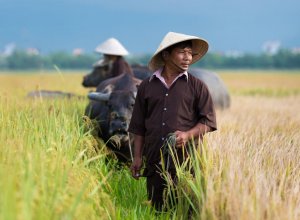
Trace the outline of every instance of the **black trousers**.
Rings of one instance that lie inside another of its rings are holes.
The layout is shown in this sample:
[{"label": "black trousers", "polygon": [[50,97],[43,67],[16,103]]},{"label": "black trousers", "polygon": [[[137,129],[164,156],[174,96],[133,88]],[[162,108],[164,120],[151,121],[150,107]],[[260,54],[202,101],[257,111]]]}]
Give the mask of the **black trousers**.
[{"label": "black trousers", "polygon": [[[147,189],[148,199],[151,200],[152,204],[159,212],[167,201],[169,206],[176,204],[177,199],[177,193],[176,188],[178,181],[178,177],[177,179],[175,164],[170,158],[171,158],[170,154],[166,150],[164,161],[169,161],[167,166],[166,168],[169,176],[175,187],[175,188],[171,195],[166,195],[167,186],[167,182],[161,172],[163,170],[161,166],[157,164],[148,165],[144,173],[147,178]],[[179,150],[175,152],[178,159],[176,162],[176,164],[182,164],[184,160],[190,153],[186,151],[185,153]],[[189,167],[185,168],[194,176],[194,170]],[[169,160],[168,159],[169,156]]]},{"label": "black trousers", "polygon": [[148,200],[151,200],[152,205],[154,206],[156,210],[161,211],[164,203],[164,197],[163,199],[164,191],[166,188],[166,181],[158,171],[156,172],[154,172],[151,176],[147,176],[147,190]]},{"label": "black trousers", "polygon": [[[167,198],[166,194],[167,186],[167,182],[164,177],[161,173],[160,171],[155,171],[151,176],[147,176],[147,190],[148,200],[151,200],[152,206],[154,206],[157,211],[162,211],[162,209],[167,199],[171,199],[169,195]],[[175,172],[170,172],[169,175],[170,175],[173,182],[176,186],[176,176]]]}]

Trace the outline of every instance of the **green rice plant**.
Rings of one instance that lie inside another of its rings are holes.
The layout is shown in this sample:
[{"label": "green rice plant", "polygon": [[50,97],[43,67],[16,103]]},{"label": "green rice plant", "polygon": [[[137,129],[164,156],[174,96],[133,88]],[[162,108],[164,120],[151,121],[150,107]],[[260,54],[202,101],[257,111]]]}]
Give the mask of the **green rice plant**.
[{"label": "green rice plant", "polygon": [[110,177],[109,181],[111,188],[111,195],[114,199],[114,203],[116,211],[116,219],[123,220],[136,220],[143,219],[150,220],[155,219],[159,220],[170,219],[172,219],[171,212],[161,213],[157,213],[151,205],[150,201],[147,200],[146,187],[146,180],[142,176],[139,180],[135,180],[132,176],[128,168],[124,167],[120,169],[116,169],[114,165],[114,169],[113,173]]},{"label": "green rice plant", "polygon": [[0,102],[0,150],[0,186],[4,193],[0,198],[0,219],[85,219],[88,215],[89,219],[113,219],[115,214],[111,199],[108,193],[109,188],[106,177],[110,175],[104,160],[105,150],[95,150],[95,144],[98,144],[87,129],[81,117],[84,104],[76,101],[64,100],[23,100],[1,97]]},{"label": "green rice plant", "polygon": [[207,185],[206,181],[211,164],[205,150],[206,144],[199,141],[192,141],[188,143],[186,147],[182,148],[182,154],[187,156],[183,163],[180,163],[178,157],[177,152],[174,148],[174,141],[168,141],[164,148],[167,149],[170,159],[174,163],[176,172],[176,177],[171,177],[168,168],[168,162],[163,159],[166,158],[162,155],[162,172],[167,184],[167,189],[165,193],[166,202],[165,207],[166,210],[171,210],[173,219],[187,219],[193,217],[197,219],[201,217],[206,196],[206,189]]}]

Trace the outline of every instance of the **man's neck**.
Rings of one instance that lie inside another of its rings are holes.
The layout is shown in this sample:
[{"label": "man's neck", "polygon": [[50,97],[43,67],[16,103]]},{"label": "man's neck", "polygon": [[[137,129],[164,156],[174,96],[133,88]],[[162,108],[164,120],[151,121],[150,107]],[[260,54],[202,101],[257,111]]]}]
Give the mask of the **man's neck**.
[{"label": "man's neck", "polygon": [[182,71],[178,71],[178,69],[171,68],[167,66],[165,66],[161,74],[164,79],[169,81],[170,80],[174,80],[181,72],[182,74]]}]

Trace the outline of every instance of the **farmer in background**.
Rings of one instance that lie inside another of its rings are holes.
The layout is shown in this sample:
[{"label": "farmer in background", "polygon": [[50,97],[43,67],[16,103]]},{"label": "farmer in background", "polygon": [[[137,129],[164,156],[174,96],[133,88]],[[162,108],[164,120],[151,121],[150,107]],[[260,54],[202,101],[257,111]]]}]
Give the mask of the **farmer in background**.
[{"label": "farmer in background", "polygon": [[123,73],[129,73],[133,74],[132,70],[130,66],[123,57],[124,56],[129,54],[127,50],[125,48],[117,39],[113,38],[110,38],[98,46],[96,47],[95,52],[103,54],[103,59],[99,60],[95,65],[100,66],[108,65],[110,69],[109,74],[112,78],[113,77],[117,76]]},{"label": "farmer in background", "polygon": [[[215,111],[212,99],[207,87],[203,82],[188,73],[189,66],[202,58],[206,53],[208,49],[208,43],[204,40],[198,37],[173,32],[169,32],[164,38],[149,63],[149,67],[153,73],[150,77],[142,81],[139,87],[129,128],[129,132],[134,133],[134,158],[131,167],[132,176],[137,179],[141,176],[147,176],[147,190],[148,198],[157,210],[161,210],[165,200],[163,193],[166,188],[166,180],[161,176],[162,165],[161,150],[169,134],[172,133],[176,142],[174,147],[179,159],[180,164],[184,162],[185,155],[182,149],[187,147],[189,141],[194,140],[202,140],[205,133],[216,130],[216,118]],[[168,171],[174,180],[176,177],[175,162],[168,164]],[[140,173],[143,161],[143,155],[145,159],[145,169],[143,174]]]}]

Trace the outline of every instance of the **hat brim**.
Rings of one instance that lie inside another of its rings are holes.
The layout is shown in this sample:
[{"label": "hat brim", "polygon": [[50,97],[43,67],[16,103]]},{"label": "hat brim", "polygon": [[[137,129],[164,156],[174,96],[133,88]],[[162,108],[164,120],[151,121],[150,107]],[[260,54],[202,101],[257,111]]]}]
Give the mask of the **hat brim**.
[{"label": "hat brim", "polygon": [[207,53],[209,46],[208,42],[206,40],[196,37],[191,36],[190,39],[186,39],[172,43],[163,47],[158,49],[152,57],[149,62],[148,66],[151,71],[155,71],[160,68],[164,66],[164,61],[162,57],[161,52],[163,51],[169,47],[178,43],[191,40],[192,42],[193,56],[191,64],[192,64],[198,61]]},{"label": "hat brim", "polygon": [[96,47],[95,52],[98,53],[109,55],[124,56],[129,54],[129,53],[125,48],[117,39],[113,38],[110,38],[98,46]]}]

